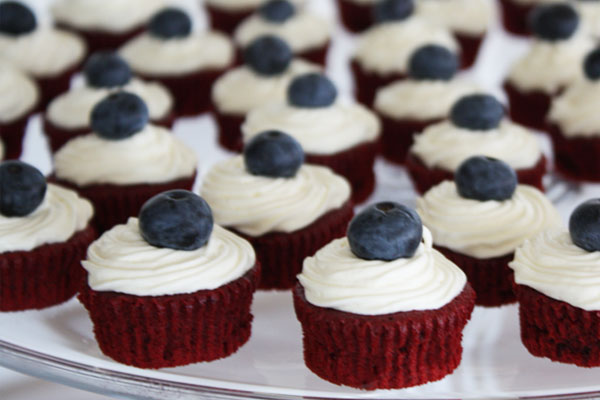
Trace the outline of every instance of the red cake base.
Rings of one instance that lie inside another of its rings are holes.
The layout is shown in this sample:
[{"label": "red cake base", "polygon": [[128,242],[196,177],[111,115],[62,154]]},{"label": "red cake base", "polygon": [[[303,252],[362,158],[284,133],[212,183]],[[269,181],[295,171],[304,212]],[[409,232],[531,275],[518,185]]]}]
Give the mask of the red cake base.
[{"label": "red cake base", "polygon": [[23,148],[23,141],[31,112],[28,112],[23,116],[13,121],[6,123],[0,123],[0,139],[4,148],[4,160],[9,159],[17,159],[21,156]]},{"label": "red cake base", "polygon": [[455,32],[454,35],[459,43],[461,51],[461,68],[466,69],[472,67],[475,63],[485,36],[486,35],[477,36],[459,33]]},{"label": "red cake base", "polygon": [[357,60],[351,60],[351,68],[355,84],[355,93],[357,101],[369,107],[373,107],[374,100],[378,89],[387,85],[395,81],[406,79],[406,73],[393,73],[382,75],[372,72],[364,70]]},{"label": "red cake base", "polygon": [[211,28],[225,33],[231,36],[239,24],[248,17],[255,11],[255,8],[251,8],[238,10],[229,10],[217,8],[205,3],[206,9],[208,13]]},{"label": "red cake base", "polygon": [[218,129],[218,141],[221,146],[226,149],[235,152],[241,152],[243,148],[243,135],[241,129],[241,127],[245,119],[245,115],[233,114],[223,114],[215,107],[213,107],[213,113]]},{"label": "red cake base", "polygon": [[530,32],[528,24],[528,16],[533,7],[532,5],[523,5],[511,0],[500,0],[502,11],[502,19],[505,29],[510,33],[521,36],[529,36]]},{"label": "red cake base", "polygon": [[423,132],[429,126],[442,121],[442,119],[421,120],[401,119],[395,119],[379,113],[382,128],[381,135],[381,153],[387,160],[393,163],[403,165],[409,150],[413,143],[413,138],[415,134]]},{"label": "red cake base", "polygon": [[546,127],[546,117],[550,109],[552,97],[544,92],[539,91],[523,92],[510,83],[506,82],[503,86],[506,92],[509,104],[509,113],[512,120],[521,125],[534,129],[544,131]]},{"label": "red cake base", "polygon": [[81,70],[82,64],[81,62],[75,64],[70,68],[55,76],[43,77],[34,76],[40,90],[40,99],[38,105],[38,111],[44,111],[48,105],[54,98],[68,90],[70,86],[71,79],[75,73]]},{"label": "red cake base", "polygon": [[547,127],[553,144],[555,159],[554,161],[556,170],[568,179],[580,182],[590,181],[593,182],[600,182],[600,139],[597,137],[577,137],[569,138],[565,137],[558,125],[551,124]]},{"label": "red cake base", "polygon": [[315,306],[306,301],[303,287],[298,283],[293,292],[296,315],[302,326],[303,336],[304,358],[307,367],[320,377],[335,384],[370,390],[404,388],[438,380],[449,374],[460,364],[462,353],[462,332],[474,308],[475,294],[469,285],[453,300],[442,308],[434,310],[402,312],[376,316],[359,315]]},{"label": "red cake base", "polygon": [[113,33],[97,30],[82,30],[62,23],[57,23],[58,28],[73,32],[83,38],[86,42],[89,54],[102,50],[116,50],[126,43],[126,42],[145,31],[145,26],[137,27],[127,31],[119,33]]},{"label": "red cake base", "polygon": [[371,26],[373,22],[372,11],[372,5],[363,5],[347,0],[337,0],[338,7],[342,23],[345,28],[351,32],[356,33],[362,32]]}]

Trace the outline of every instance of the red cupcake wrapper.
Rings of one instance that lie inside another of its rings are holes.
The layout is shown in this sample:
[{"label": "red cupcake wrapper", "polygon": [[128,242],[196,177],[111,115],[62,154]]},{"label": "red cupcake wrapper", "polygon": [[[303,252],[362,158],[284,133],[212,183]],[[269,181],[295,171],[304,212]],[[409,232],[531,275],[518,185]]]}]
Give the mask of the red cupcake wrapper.
[{"label": "red cupcake wrapper", "polygon": [[251,8],[239,10],[228,10],[222,9],[206,4],[206,9],[208,13],[211,28],[225,33],[231,36],[237,27],[242,21],[250,16],[255,10],[255,8]]},{"label": "red cupcake wrapper", "polygon": [[22,153],[23,147],[23,140],[25,135],[28,122],[32,112],[27,112],[25,115],[13,121],[6,123],[0,123],[0,139],[4,148],[4,155],[3,159],[19,159]]},{"label": "red cupcake wrapper", "polygon": [[372,5],[363,5],[347,0],[337,0],[338,7],[342,23],[347,30],[354,33],[362,32],[371,26],[373,22],[372,11]]},{"label": "red cupcake wrapper", "polygon": [[218,127],[218,141],[221,146],[226,149],[235,152],[241,152],[243,148],[243,135],[241,129],[241,127],[245,119],[245,115],[235,114],[227,114],[220,112],[216,106],[213,106],[212,110]]},{"label": "red cupcake wrapper", "polygon": [[401,119],[397,119],[378,113],[382,125],[381,138],[381,153],[387,160],[393,163],[403,165],[409,150],[413,143],[413,138],[415,134],[422,132],[429,126],[439,122],[444,118],[425,120]]},{"label": "red cupcake wrapper", "polygon": [[260,267],[257,265],[243,276],[214,290],[201,290],[194,293],[162,296],[136,296],[113,292],[97,292],[85,285],[78,297],[89,313],[94,326],[95,336],[101,350],[105,355],[121,363],[138,367],[156,369],[219,359],[235,353],[251,336],[251,324],[253,317],[250,311],[253,295],[257,285]]},{"label": "red cupcake wrapper", "polygon": [[96,238],[95,230],[89,226],[75,234],[65,242],[46,244],[28,251],[17,251],[0,254],[0,311],[18,311],[30,309],[39,309],[55,305],[63,302],[74,296],[84,283],[84,271],[79,262],[85,258],[88,245]]},{"label": "red cupcake wrapper", "polygon": [[40,90],[40,99],[38,105],[38,111],[44,111],[50,102],[59,95],[65,92],[69,89],[71,80],[74,74],[81,70],[82,62],[83,61],[76,63],[68,69],[55,76],[41,77],[34,76]]},{"label": "red cupcake wrapper", "polygon": [[145,31],[145,26],[139,26],[124,32],[114,33],[98,30],[84,30],[62,23],[57,23],[58,28],[72,32],[83,38],[86,42],[89,54],[102,50],[115,50],[119,48],[131,39]]},{"label": "red cupcake wrapper", "polygon": [[528,24],[528,16],[530,12],[534,7],[530,5],[523,5],[511,0],[500,0],[502,11],[502,19],[505,29],[510,33],[521,36],[530,36],[530,32]]},{"label": "red cupcake wrapper", "polygon": [[454,32],[455,37],[459,43],[461,51],[460,58],[461,56],[461,68],[464,69],[472,67],[475,63],[485,36],[486,35],[471,35]]},{"label": "red cupcake wrapper", "polygon": [[522,92],[509,82],[505,82],[503,86],[508,98],[509,106],[509,113],[512,120],[521,125],[534,129],[543,131],[546,127],[546,117],[550,109],[552,98],[553,97],[543,92],[539,91]]},{"label": "red cupcake wrapper", "polygon": [[406,79],[407,75],[404,73],[392,73],[381,75],[380,74],[364,70],[361,65],[357,60],[351,60],[351,68],[355,84],[355,92],[357,101],[369,107],[372,107],[374,102],[375,96],[379,89],[393,82]]},{"label": "red cupcake wrapper", "polygon": [[596,182],[600,182],[600,140],[596,137],[581,137],[583,136],[569,138],[565,137],[561,128],[554,124],[548,124],[548,130],[553,145],[555,160],[555,169],[562,175],[571,180],[582,182],[589,181]]},{"label": "red cupcake wrapper", "polygon": [[331,383],[365,389],[388,389],[410,387],[441,379],[452,372],[460,364],[462,353],[462,332],[474,308],[475,293],[468,283],[462,292],[448,304],[438,310],[413,311],[374,316],[359,315],[315,306],[306,301],[303,287],[298,283],[293,292],[296,315],[302,326],[305,364],[316,374]]},{"label": "red cupcake wrapper", "polygon": [[515,290],[519,304],[519,315],[521,330],[521,340],[531,354],[538,357],[545,357],[558,362],[573,364],[583,367],[595,367],[600,366],[600,311],[587,311],[564,302],[549,297],[527,286],[515,284]]}]

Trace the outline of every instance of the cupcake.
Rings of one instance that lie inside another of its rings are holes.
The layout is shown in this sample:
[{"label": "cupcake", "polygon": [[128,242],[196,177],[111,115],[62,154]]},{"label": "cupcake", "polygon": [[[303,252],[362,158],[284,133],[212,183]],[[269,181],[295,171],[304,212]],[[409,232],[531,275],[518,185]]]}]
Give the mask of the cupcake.
[{"label": "cupcake", "polygon": [[536,37],[528,53],[513,66],[504,84],[509,101],[511,118],[519,124],[535,129],[544,130],[544,122],[550,107],[551,99],[575,81],[580,74],[580,70],[583,59],[593,45],[591,38],[580,28],[579,18],[575,10],[571,5],[564,3],[553,5],[546,5],[536,8],[532,16],[532,30]]},{"label": "cupcake", "polygon": [[372,105],[376,93],[378,89],[394,81],[406,78],[410,56],[418,48],[428,44],[435,44],[443,46],[454,52],[458,51],[458,45],[452,35],[446,28],[438,26],[418,15],[413,15],[414,7],[412,0],[384,0],[373,6],[377,24],[361,35],[351,62],[351,67],[354,78],[357,101],[369,106]]},{"label": "cupcake", "polygon": [[117,53],[107,52],[99,52],[92,55],[86,62],[82,72],[85,79],[84,85],[72,89],[56,98],[49,104],[43,119],[44,131],[48,138],[52,151],[56,152],[62,145],[73,138],[90,132],[90,114],[94,106],[109,94],[117,91],[124,90],[137,95],[143,99],[148,107],[151,121],[155,124],[171,128],[174,120],[173,111],[173,98],[167,89],[159,83],[149,83],[133,77],[131,70],[126,62]]},{"label": "cupcake", "polygon": [[331,37],[331,28],[328,21],[302,8],[296,8],[291,1],[283,0],[269,0],[260,7],[255,14],[249,17],[240,24],[234,34],[234,41],[239,49],[244,49],[257,38],[266,35],[272,35],[280,37],[288,43],[294,55],[320,65],[325,65]]},{"label": "cupcake", "polygon": [[394,163],[403,164],[408,150],[413,142],[413,135],[424,130],[429,126],[446,119],[454,103],[465,95],[476,91],[476,85],[463,80],[453,79],[458,69],[458,60],[455,54],[442,46],[434,45],[426,45],[416,50],[410,58],[408,70],[408,79],[395,82],[383,87],[377,91],[374,107],[382,122],[381,149],[385,158]]},{"label": "cupcake", "polygon": [[561,221],[558,213],[541,191],[528,185],[517,185],[517,176],[513,169],[501,160],[476,155],[463,162],[456,173],[454,181],[445,181],[433,187],[421,198],[417,199],[417,210],[425,225],[431,230],[435,247],[464,271],[477,294],[476,304],[489,307],[498,306],[515,301],[508,264],[512,259],[516,248],[527,239],[548,228],[558,225]]},{"label": "cupcake", "polygon": [[232,354],[250,338],[252,317],[250,310],[253,295],[258,282],[259,267],[251,246],[246,241],[213,223],[210,207],[198,196],[185,190],[174,190],[158,194],[143,205],[138,218],[130,217],[126,224],[114,226],[89,247],[87,257],[82,263],[88,274],[88,280],[78,297],[87,310],[94,325],[94,333],[101,352],[118,362],[142,368],[163,368],[219,359]]},{"label": "cupcake", "polygon": [[597,289],[600,285],[600,219],[600,199],[594,199],[579,205],[570,217],[569,230],[557,229],[545,231],[527,241],[517,249],[514,259],[509,265],[514,271],[515,289],[519,304],[519,316],[522,342],[532,355],[564,363],[574,364],[583,367],[600,367],[600,345],[598,341],[598,328],[600,324],[600,302]]},{"label": "cupcake", "polygon": [[528,21],[528,17],[536,6],[551,3],[555,3],[561,0],[500,0],[500,3],[502,11],[502,21],[505,29],[512,34],[522,36],[529,36],[531,33]]},{"label": "cupcake", "polygon": [[262,106],[271,102],[285,102],[287,88],[292,80],[297,76],[310,72],[318,71],[319,67],[299,59],[293,59],[291,49],[283,40],[274,36],[268,35],[257,39],[245,49],[244,57],[245,65],[229,71],[219,78],[215,83],[212,90],[212,108],[217,122],[219,144],[228,150],[239,151],[243,148],[241,126],[248,112],[255,108]]},{"label": "cupcake", "polygon": [[50,100],[68,89],[72,75],[78,70],[86,52],[85,42],[75,34],[49,27],[40,27],[37,22],[36,17],[30,9],[21,3],[13,1],[5,1],[0,4],[0,14],[4,17],[0,18],[0,57],[10,62],[34,78],[38,83],[40,90],[39,108],[44,109]]},{"label": "cupcake", "polygon": [[358,33],[364,31],[370,27],[373,23],[372,9],[378,0],[337,0],[337,3],[342,24],[349,32]]},{"label": "cupcake", "polygon": [[167,8],[155,15],[148,26],[148,32],[140,35],[128,42],[120,49],[120,53],[129,64],[135,74],[147,80],[160,82],[170,90],[175,100],[175,111],[180,116],[187,116],[199,114],[208,110],[210,105],[210,93],[213,83],[223,72],[234,64],[234,50],[231,41],[222,34],[214,32],[192,32],[192,20],[184,11],[173,8]]},{"label": "cupcake", "polygon": [[74,189],[92,202],[96,211],[94,222],[100,233],[117,224],[126,222],[129,217],[137,215],[144,202],[160,192],[175,189],[191,189],[195,180],[197,163],[195,153],[179,141],[165,128],[148,124],[148,110],[144,102],[136,95],[125,92],[118,92],[110,95],[95,106],[91,114],[91,127],[94,133],[80,136],[69,141],[55,153],[53,180],[62,185]]},{"label": "cupcake", "polygon": [[75,32],[86,40],[90,52],[115,49],[145,30],[145,26],[152,16],[165,5],[165,0],[110,0],[106,1],[90,0],[58,0],[51,7],[52,16],[59,27]]},{"label": "cupcake", "polygon": [[414,211],[396,203],[386,202],[372,205],[356,216],[349,225],[346,237],[332,241],[306,260],[293,293],[296,315],[302,326],[305,364],[311,371],[329,382],[368,390],[401,388],[418,385],[438,380],[451,373],[460,364],[462,353],[462,332],[474,308],[475,294],[460,269],[432,247],[431,235]]},{"label": "cupcake", "polygon": [[270,103],[252,110],[241,127],[245,143],[258,134],[268,130],[277,130],[285,132],[293,137],[299,142],[306,153],[306,159],[308,163],[328,166],[336,173],[347,178],[352,187],[352,199],[356,202],[363,202],[372,192],[375,185],[374,161],[379,148],[379,122],[376,116],[363,106],[337,99],[337,90],[331,81],[324,76],[316,73],[309,73],[295,78],[287,89],[287,102]]},{"label": "cupcake", "polygon": [[406,165],[414,185],[419,192],[423,193],[444,180],[452,180],[454,172],[464,160],[475,155],[483,155],[501,159],[515,169],[520,183],[531,185],[543,190],[542,179],[546,171],[546,160],[541,150],[540,144],[535,134],[504,117],[504,107],[492,96],[479,94],[462,97],[452,108],[449,120],[430,126],[414,137],[414,144],[410,149],[406,161]]},{"label": "cupcake", "polygon": [[81,198],[74,192],[46,182],[44,176],[35,168],[19,161],[7,161],[0,164],[0,230],[2,237],[0,245],[0,311],[17,311],[31,309],[40,309],[61,303],[71,298],[84,283],[84,272],[80,265],[88,246],[95,238],[95,232],[89,223],[93,213],[91,204],[86,200]]},{"label": "cupcake", "polygon": [[201,195],[211,206],[216,223],[229,229],[247,240],[254,248],[262,270],[260,284],[262,289],[289,289],[296,283],[296,275],[301,271],[303,258],[310,256],[331,240],[343,236],[347,225],[353,214],[353,205],[350,199],[351,190],[348,182],[325,167],[303,164],[304,156],[303,150],[296,140],[282,132],[268,131],[255,136],[246,146],[244,154],[216,164],[203,179]]}]

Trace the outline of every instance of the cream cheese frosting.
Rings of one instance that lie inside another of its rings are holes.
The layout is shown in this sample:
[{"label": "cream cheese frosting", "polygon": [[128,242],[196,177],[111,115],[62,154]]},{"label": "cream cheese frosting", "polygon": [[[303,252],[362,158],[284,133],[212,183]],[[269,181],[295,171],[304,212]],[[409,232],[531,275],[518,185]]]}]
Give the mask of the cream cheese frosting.
[{"label": "cream cheese frosting", "polygon": [[573,2],[581,18],[582,24],[585,30],[596,38],[600,37],[600,3],[597,1],[586,1],[581,0]]},{"label": "cream cheese frosting", "polygon": [[594,81],[584,80],[572,85],[562,94],[553,100],[548,119],[559,126],[564,136],[569,138],[578,137],[596,137],[600,136],[600,113],[597,111],[600,104],[600,81]]},{"label": "cream cheese frosting", "polygon": [[[209,6],[216,8],[232,11],[232,12],[239,11],[245,11],[252,10],[258,7],[263,4],[265,0],[205,0],[205,3]],[[300,5],[306,2],[304,0],[289,0],[296,5]]]},{"label": "cream cheese frosting", "polygon": [[91,134],[77,137],[66,143],[55,155],[54,162],[55,174],[60,179],[72,182],[81,187],[94,184],[102,184],[107,183],[121,185],[149,183],[159,183],[191,177],[194,173],[197,162],[195,153],[172,135],[167,129],[158,126],[148,125],[141,131],[128,138],[121,140],[106,140],[95,134]]},{"label": "cream cheese frosting", "polygon": [[240,232],[250,236],[258,236],[271,232],[292,232],[306,227],[328,212],[342,207],[350,198],[351,190],[348,182],[325,167],[304,164],[293,178],[276,178],[252,175],[245,168],[243,155],[216,164],[203,179],[201,195],[210,205],[216,222],[223,226],[233,228]]},{"label": "cream cheese frosting", "polygon": [[417,15],[427,18],[439,25],[444,26],[454,32],[470,35],[478,36],[484,34],[491,24],[493,12],[493,3],[489,0],[419,0],[415,2]]},{"label": "cream cheese frosting", "polygon": [[0,98],[0,123],[6,124],[14,121],[22,117],[33,109],[39,99],[39,90],[34,81],[14,67],[4,62],[0,62],[0,93],[6,94]]},{"label": "cream cheese frosting", "polygon": [[0,242],[0,252],[29,251],[42,245],[67,241],[77,232],[86,228],[93,214],[92,204],[87,200],[78,196],[76,192],[61,187],[53,184],[48,184],[44,200],[31,214],[23,217],[7,217],[0,215],[0,234],[2,238]]},{"label": "cream cheese frosting", "polygon": [[137,218],[131,217],[126,224],[118,225],[106,232],[88,248],[87,259],[81,263],[88,272],[88,284],[94,291],[112,291],[139,296],[156,296],[192,293],[201,290],[212,290],[240,278],[255,265],[255,255],[251,246],[247,241],[215,224],[207,245],[192,251],[184,251],[167,248],[154,247],[144,240],[139,230]]},{"label": "cream cheese frosting", "polygon": [[425,225],[431,230],[435,244],[475,258],[492,258],[511,254],[526,239],[534,236],[543,230],[560,225],[561,221],[558,212],[541,191],[528,185],[518,185],[511,199],[503,201],[480,201],[461,197],[453,181],[445,181],[431,188],[423,197],[417,199],[417,212]]},{"label": "cream cheese frosting", "polygon": [[411,153],[415,155],[429,168],[439,168],[449,171],[455,171],[462,162],[471,156],[480,155],[501,159],[515,169],[530,168],[537,164],[542,156],[540,144],[536,136],[526,129],[506,119],[500,123],[498,128],[487,131],[474,131],[457,127],[448,120],[428,127],[422,133],[415,136],[413,145],[410,149]]},{"label": "cream cheese frosting", "polygon": [[412,258],[400,258],[392,261],[364,260],[357,257],[352,252],[347,238],[336,239],[318,251],[313,257],[309,257],[304,261],[302,273],[297,276],[304,289],[306,300],[313,305],[363,315],[380,315],[398,312],[438,309],[449,303],[464,290],[466,282],[466,276],[459,268],[432,247],[431,233],[424,226],[423,231],[423,239]]}]

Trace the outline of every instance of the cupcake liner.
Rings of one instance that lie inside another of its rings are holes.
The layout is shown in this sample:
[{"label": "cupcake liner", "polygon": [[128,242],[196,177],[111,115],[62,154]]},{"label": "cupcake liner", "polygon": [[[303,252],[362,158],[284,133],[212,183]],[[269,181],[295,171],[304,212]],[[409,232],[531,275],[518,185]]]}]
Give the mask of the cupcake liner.
[{"label": "cupcake liner", "polygon": [[145,26],[139,26],[124,32],[111,32],[99,30],[84,30],[73,27],[64,23],[57,23],[58,28],[72,32],[83,38],[87,45],[88,50],[87,54],[91,54],[98,51],[105,50],[115,50],[119,48],[131,39],[145,31]]},{"label": "cupcake liner", "polygon": [[[427,168],[417,156],[409,153],[406,159],[405,164],[414,185],[418,192],[422,194],[429,190],[429,189],[445,180],[453,180],[454,176],[453,172],[437,168]],[[538,162],[533,166],[529,168],[524,168],[515,170],[519,183],[533,186],[544,192],[543,177],[547,170],[546,164],[546,159],[543,155]]]},{"label": "cupcake liner", "polygon": [[587,311],[564,302],[549,297],[527,286],[515,284],[515,290],[519,304],[519,314],[522,342],[531,354],[538,357],[545,357],[558,362],[573,364],[583,367],[595,367],[600,366],[600,311]]},{"label": "cupcake liner", "polygon": [[241,152],[243,148],[243,135],[241,129],[241,127],[245,119],[245,114],[225,114],[219,111],[217,107],[213,107],[213,112],[218,128],[218,141],[221,146],[226,149],[235,152]]},{"label": "cupcake liner", "polygon": [[296,315],[302,326],[303,336],[304,358],[307,367],[320,377],[332,383],[364,389],[390,389],[414,386],[441,379],[452,372],[460,364],[462,353],[462,332],[474,307],[475,293],[468,283],[462,292],[448,304],[437,310],[414,311],[372,316],[360,315],[314,306],[306,300],[303,287],[298,283],[293,292]]},{"label": "cupcake liner", "polygon": [[529,12],[533,9],[533,5],[526,5],[520,4],[512,0],[500,0],[502,11],[502,19],[505,29],[510,33],[521,36],[530,36],[530,32],[528,24],[528,18]]},{"label": "cupcake liner", "polygon": [[358,33],[367,29],[373,24],[372,9],[372,5],[365,5],[347,0],[337,0],[337,3],[342,23],[345,28],[351,32]]},{"label": "cupcake liner", "polygon": [[252,317],[250,309],[257,283],[260,269],[257,265],[243,276],[214,290],[201,290],[193,293],[162,296],[137,296],[113,292],[97,292],[85,285],[78,297],[80,301],[86,308],[94,325],[94,333],[101,351],[107,356],[121,363],[138,367],[154,369],[184,365],[197,362],[220,359],[236,352],[250,337]]},{"label": "cupcake liner", "polygon": [[205,3],[207,13],[208,13],[211,28],[225,33],[230,36],[233,35],[234,31],[242,21],[250,16],[255,10],[255,8],[251,8],[238,10],[228,10],[215,7]]},{"label": "cupcake liner", "polygon": [[35,79],[40,89],[39,110],[41,111],[45,110],[49,103],[56,97],[69,89],[71,80],[74,74],[81,70],[82,64],[82,60],[69,68],[56,75],[45,77],[34,76]]},{"label": "cupcake liner", "polygon": [[507,304],[513,303],[517,300],[512,287],[512,281],[513,273],[508,264],[513,259],[514,253],[498,257],[480,259],[456,252],[445,247],[439,246],[433,246],[447,258],[464,271],[470,284],[476,293],[476,304],[485,307],[495,307]]},{"label": "cupcake liner", "polygon": [[353,216],[353,206],[352,202],[346,202],[342,207],[327,213],[308,226],[296,231],[288,233],[282,232],[273,232],[257,237],[249,236],[230,228],[234,232],[251,243],[255,251],[257,258],[261,265],[260,289],[288,289],[294,286],[297,281],[296,277],[302,270],[302,265],[305,258],[313,255],[318,250],[333,240],[344,236],[348,225]]},{"label": "cupcake liner", "polygon": [[375,96],[379,89],[393,82],[406,79],[407,75],[404,73],[390,73],[382,75],[377,73],[364,70],[361,65],[357,60],[351,60],[351,68],[355,84],[355,93],[357,101],[369,107],[372,107],[374,102]]},{"label": "cupcake liner", "polygon": [[546,126],[545,121],[551,105],[552,96],[540,91],[521,92],[520,90],[509,82],[505,82],[503,86],[508,98],[509,106],[509,113],[512,120],[521,125],[537,130],[543,131]]},{"label": "cupcake liner", "polygon": [[387,160],[393,163],[403,165],[409,150],[413,143],[413,136],[424,131],[427,127],[443,120],[443,118],[437,119],[422,120],[410,119],[397,119],[378,113],[382,125],[381,138],[381,153]]},{"label": "cupcake liner", "polygon": [[20,311],[30,309],[39,309],[55,305],[63,302],[74,296],[84,283],[84,271],[79,262],[85,258],[88,245],[96,238],[95,230],[89,226],[75,234],[65,242],[46,244],[35,248],[30,251],[20,251],[8,252],[0,254],[0,311]]},{"label": "cupcake liner", "polygon": [[548,129],[553,146],[555,169],[562,175],[571,180],[582,182],[587,181],[600,182],[600,165],[597,160],[600,156],[600,137],[581,137],[583,136],[569,138],[565,137],[560,127],[554,124],[549,124]]},{"label": "cupcake liner", "polygon": [[461,68],[464,69],[472,67],[475,63],[485,36],[485,34],[481,35],[475,35],[463,34],[455,32],[454,35],[460,46],[461,51],[460,55],[461,59]]},{"label": "cupcake liner", "polygon": [[23,140],[25,135],[28,122],[32,112],[27,112],[25,115],[13,121],[5,123],[0,123],[0,139],[4,148],[4,160],[11,159],[19,159],[22,153],[23,147]]}]

